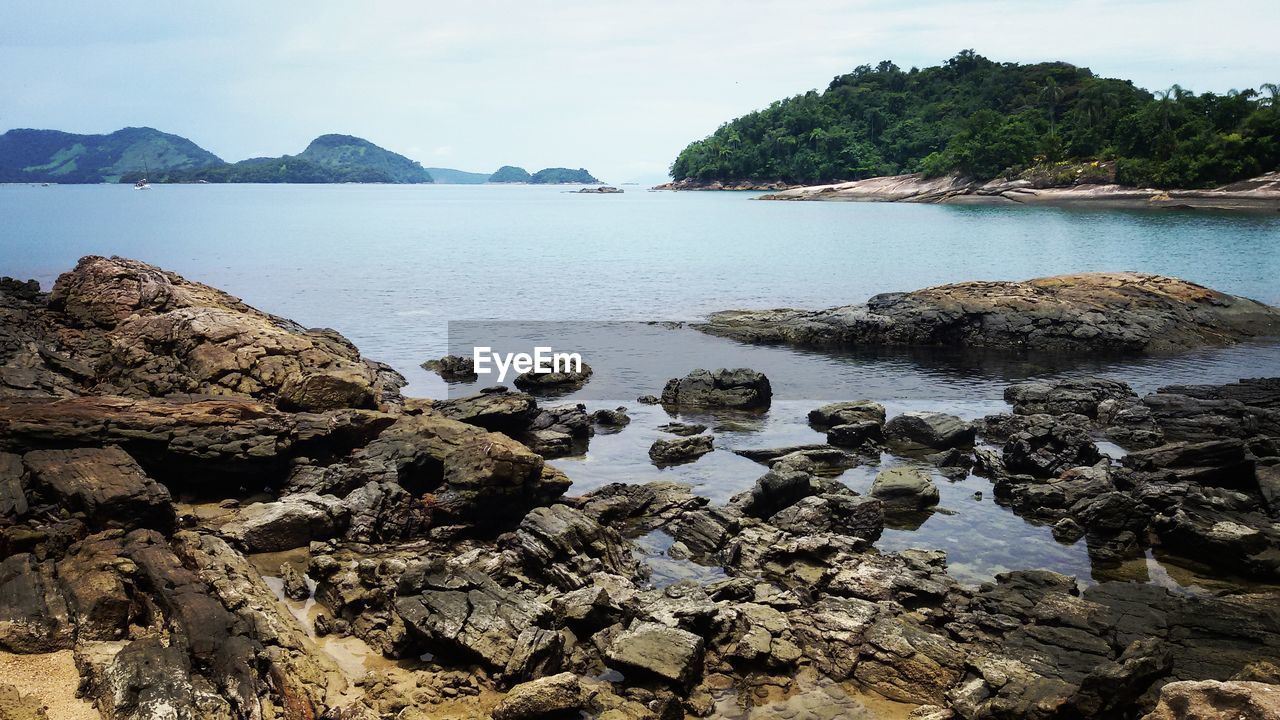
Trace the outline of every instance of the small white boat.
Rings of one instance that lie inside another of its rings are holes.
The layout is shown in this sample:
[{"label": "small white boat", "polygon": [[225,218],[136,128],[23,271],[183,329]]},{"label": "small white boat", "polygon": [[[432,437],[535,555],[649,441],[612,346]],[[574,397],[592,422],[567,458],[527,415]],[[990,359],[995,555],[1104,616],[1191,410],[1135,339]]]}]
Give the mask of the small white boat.
[{"label": "small white boat", "polygon": [[135,182],[134,189],[137,190],[147,190],[151,189],[151,186],[145,177]]}]

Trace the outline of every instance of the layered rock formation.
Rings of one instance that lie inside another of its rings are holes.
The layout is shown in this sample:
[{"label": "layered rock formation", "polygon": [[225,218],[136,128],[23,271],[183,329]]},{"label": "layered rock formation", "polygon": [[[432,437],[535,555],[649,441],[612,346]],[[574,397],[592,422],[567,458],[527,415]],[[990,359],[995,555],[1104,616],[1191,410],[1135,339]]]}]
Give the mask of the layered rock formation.
[{"label": "layered rock formation", "polygon": [[1002,281],[966,282],[901,293],[880,294],[862,304],[812,311],[797,310],[729,311],[715,313],[697,327],[705,332],[747,342],[776,343],[821,347],[896,346],[946,346],[1105,354],[1165,354],[1207,345],[1225,345],[1256,337],[1280,335],[1280,310],[1249,299],[1229,295],[1183,280],[1141,273],[1081,273],[1016,282]]}]

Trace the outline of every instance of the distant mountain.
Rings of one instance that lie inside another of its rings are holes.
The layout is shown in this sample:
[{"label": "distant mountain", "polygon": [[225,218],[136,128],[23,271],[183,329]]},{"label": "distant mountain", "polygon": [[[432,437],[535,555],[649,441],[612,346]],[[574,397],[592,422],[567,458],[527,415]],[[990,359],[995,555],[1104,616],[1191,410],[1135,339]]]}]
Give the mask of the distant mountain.
[{"label": "distant mountain", "polygon": [[490,181],[490,175],[486,173],[478,173],[446,168],[429,167],[425,169],[431,174],[436,184],[483,184]]},{"label": "distant mountain", "polygon": [[152,180],[164,182],[258,183],[393,183],[398,184],[431,183],[433,178],[419,163],[360,138],[348,135],[328,134],[316,138],[299,155],[274,158],[253,158],[230,164],[164,174],[154,173]]},{"label": "distant mountain", "polygon": [[488,178],[488,182],[495,183],[527,183],[531,182],[532,177],[524,168],[506,165],[500,168]]},{"label": "distant mountain", "polygon": [[575,170],[567,168],[547,168],[534,173],[528,182],[535,184],[600,184],[599,180],[592,176],[587,170],[582,168]]},{"label": "distant mountain", "polygon": [[163,174],[172,171],[188,171],[224,165],[224,161],[185,138],[145,127],[129,127],[104,135],[83,135],[51,130],[15,129],[0,135],[0,182],[32,182],[87,183],[117,182],[127,175],[144,173]]}]

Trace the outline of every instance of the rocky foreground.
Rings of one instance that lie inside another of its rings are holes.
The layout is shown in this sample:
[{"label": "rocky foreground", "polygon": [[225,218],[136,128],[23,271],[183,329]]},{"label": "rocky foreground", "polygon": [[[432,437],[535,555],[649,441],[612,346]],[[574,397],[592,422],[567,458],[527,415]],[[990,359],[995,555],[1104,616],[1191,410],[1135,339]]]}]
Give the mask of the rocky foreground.
[{"label": "rocky foreground", "polygon": [[874,296],[865,303],[811,311],[790,309],[717,312],[696,327],[708,333],[748,342],[777,343],[830,348],[868,346],[943,346],[1110,355],[1125,354],[1167,354],[1203,346],[1225,345],[1259,337],[1280,336],[1280,309],[1174,278],[1148,274],[1125,272],[1072,274],[1021,281],[974,281]]},{"label": "rocky foreground", "polygon": [[[1219,594],[1173,592],[1151,584],[1109,581],[1081,590],[1075,579],[1037,569],[1008,572],[977,588],[956,582],[941,551],[877,552],[872,546],[889,520],[935,511],[938,483],[952,473],[982,472],[1011,509],[1071,540],[1084,537],[1098,568],[1153,551],[1203,560],[1215,572],[1280,583],[1280,379],[1165,389],[1141,399],[1122,383],[1090,379],[1014,385],[1007,393],[1014,412],[971,423],[935,412],[890,417],[874,401],[852,400],[815,409],[809,419],[829,442],[747,453],[763,465],[755,487],[719,507],[671,483],[611,485],[581,497],[563,497],[568,480],[543,460],[581,449],[596,431],[626,431],[624,410],[540,406],[534,395],[507,391],[433,402],[401,398],[396,373],[364,358],[334,331],[307,330],[248,307],[223,293],[135,261],[88,257],[45,294],[31,283],[0,283],[0,649],[34,658],[73,652],[82,694],[104,718],[497,718],[594,717],[612,720],[721,716],[755,706],[763,717],[844,718],[866,713],[917,718],[1276,717],[1280,709],[1280,593],[1269,589]],[[669,407],[768,407],[772,388],[759,372],[700,370],[668,383],[658,401]],[[655,587],[630,538],[658,529],[674,538],[669,555],[723,568],[725,579]],[[260,571],[264,553],[305,549],[305,575],[287,563],[278,573],[283,596],[316,601],[318,614],[295,616]],[[841,468],[876,462],[884,451],[912,461],[881,473],[866,496],[829,477]],[[654,462],[693,461],[711,444],[697,424],[673,423],[663,428],[688,444],[666,445]],[[355,674],[332,652],[334,640],[366,646],[392,661]],[[38,717],[40,699],[21,696],[0,677],[0,708]],[[1132,449],[1119,465],[1098,454],[1098,436]]]},{"label": "rocky foreground", "polygon": [[1108,184],[1082,184],[1063,187],[1037,186],[1033,181],[999,179],[982,182],[951,176],[927,178],[919,174],[880,177],[835,184],[786,188],[759,198],[765,200],[863,201],[962,204],[1057,205],[1111,208],[1131,208],[1280,211],[1280,171],[1215,189],[1201,190],[1164,190]]}]

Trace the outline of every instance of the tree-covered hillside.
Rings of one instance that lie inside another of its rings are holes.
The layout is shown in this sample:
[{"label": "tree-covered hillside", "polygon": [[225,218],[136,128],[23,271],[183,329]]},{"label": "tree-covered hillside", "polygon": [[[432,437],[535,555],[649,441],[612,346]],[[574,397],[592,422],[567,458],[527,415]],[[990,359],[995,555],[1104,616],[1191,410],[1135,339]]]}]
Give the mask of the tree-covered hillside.
[{"label": "tree-covered hillside", "polygon": [[533,173],[528,182],[535,184],[598,184],[600,181],[594,177],[584,168],[575,169],[565,168],[546,168]]},{"label": "tree-covered hillside", "polygon": [[329,134],[316,138],[298,155],[273,158],[253,158],[234,163],[188,171],[153,173],[152,181],[169,182],[252,183],[431,183],[432,176],[417,162],[360,138],[348,135]]},{"label": "tree-covered hillside", "polygon": [[937,175],[956,173],[981,179],[1020,173],[1030,168],[1066,161],[1115,160],[1115,179],[1123,184],[1163,187],[1207,187],[1261,174],[1280,167],[1280,88],[1273,84],[1226,94],[1196,94],[1177,86],[1152,94],[1129,81],[1096,77],[1090,70],[1059,62],[1025,65],[995,62],[966,50],[939,66],[905,71],[887,60],[835,78],[824,92],[809,91],[726,123],[710,136],[684,148],[670,168],[674,179],[816,183],[916,172]]},{"label": "tree-covered hillside", "polygon": [[0,135],[0,182],[33,182],[88,183],[115,182],[130,174],[142,175],[146,170],[162,173],[179,170],[188,170],[223,165],[221,159],[185,138],[145,127],[139,128],[129,127],[104,135],[75,134],[52,130],[14,129]]},{"label": "tree-covered hillside", "polygon": [[488,182],[493,183],[526,183],[531,182],[532,177],[524,168],[506,165],[501,167],[489,177]]}]

